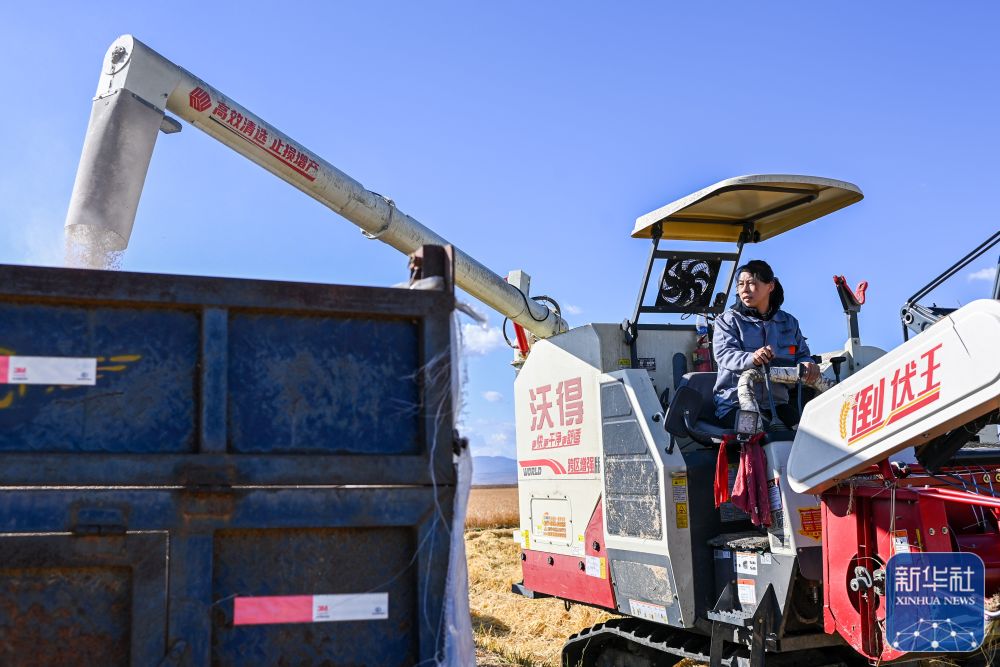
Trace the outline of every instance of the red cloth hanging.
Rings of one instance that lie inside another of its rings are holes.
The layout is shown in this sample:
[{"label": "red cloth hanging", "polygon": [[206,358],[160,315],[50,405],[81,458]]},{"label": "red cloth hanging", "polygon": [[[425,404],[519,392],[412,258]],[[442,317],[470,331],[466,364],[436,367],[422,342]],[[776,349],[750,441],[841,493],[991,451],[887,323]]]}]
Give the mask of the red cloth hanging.
[{"label": "red cloth hanging", "polygon": [[[763,433],[758,433],[751,437],[749,441],[741,445],[740,460],[732,492],[732,504],[747,513],[755,526],[771,526],[771,520],[767,482],[766,457],[762,447]],[[731,499],[728,488],[728,473],[727,444],[737,441],[735,435],[725,435],[719,449],[714,484],[714,492],[717,509],[723,502]]]},{"label": "red cloth hanging", "polygon": [[719,447],[717,459],[714,483],[714,489],[715,507],[718,508],[724,503],[729,500],[728,479],[727,443],[735,441],[735,436],[729,435],[725,435]]}]

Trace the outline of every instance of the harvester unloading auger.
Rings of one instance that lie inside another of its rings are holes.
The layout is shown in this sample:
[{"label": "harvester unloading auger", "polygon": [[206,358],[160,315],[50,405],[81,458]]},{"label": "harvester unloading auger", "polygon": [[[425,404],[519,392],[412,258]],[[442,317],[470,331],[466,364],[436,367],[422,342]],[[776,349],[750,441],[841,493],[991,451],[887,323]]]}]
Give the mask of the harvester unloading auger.
[{"label": "harvester unloading auger", "polygon": [[[600,607],[622,616],[570,637],[563,650],[564,665],[668,665],[688,657],[721,665],[824,665],[915,658],[885,633],[885,565],[895,552],[973,552],[985,562],[986,594],[1000,592],[1000,449],[962,449],[982,427],[997,423],[1000,406],[1000,293],[948,313],[908,303],[903,320],[922,333],[888,353],[861,344],[856,322],[861,299],[838,283],[851,331],[844,350],[823,355],[818,397],[796,382],[805,406],[798,431],[761,426],[752,403],[746,403],[735,432],[711,424],[713,372],[688,373],[690,354],[704,347],[705,332],[692,325],[639,322],[643,315],[674,313],[713,317],[724,310],[741,250],[859,201],[863,194],[851,183],[805,176],[759,175],[725,180],[639,218],[632,236],[653,240],[635,309],[623,324],[590,324],[570,329],[556,312],[529,297],[524,275],[507,282],[456,249],[455,283],[531,332],[533,340],[519,330],[521,365],[515,384],[523,578],[514,591]],[[365,233],[407,253],[445,240],[238,104],[127,35],[113,42],[105,60],[66,224],[68,237],[103,252],[126,248],[157,132],[181,129],[164,111],[171,111],[357,224]],[[758,526],[731,503],[715,504],[712,483],[720,466],[719,442],[763,441],[771,525]],[[668,240],[713,242],[706,252],[664,250],[659,243]],[[797,380],[797,370],[774,368],[771,375],[746,380]],[[952,661],[984,662],[983,654],[952,654]],[[735,244],[735,251],[716,251],[719,243]],[[729,276],[716,292],[724,268]],[[1000,241],[997,233],[981,249]]]}]

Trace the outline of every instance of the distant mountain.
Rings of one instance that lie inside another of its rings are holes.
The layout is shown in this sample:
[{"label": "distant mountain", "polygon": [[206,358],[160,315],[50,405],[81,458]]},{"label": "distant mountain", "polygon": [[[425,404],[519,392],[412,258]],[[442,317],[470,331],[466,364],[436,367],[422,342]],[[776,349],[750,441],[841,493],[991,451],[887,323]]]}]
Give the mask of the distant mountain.
[{"label": "distant mountain", "polygon": [[517,462],[513,459],[500,456],[473,456],[473,473],[472,486],[498,485],[517,485]]}]

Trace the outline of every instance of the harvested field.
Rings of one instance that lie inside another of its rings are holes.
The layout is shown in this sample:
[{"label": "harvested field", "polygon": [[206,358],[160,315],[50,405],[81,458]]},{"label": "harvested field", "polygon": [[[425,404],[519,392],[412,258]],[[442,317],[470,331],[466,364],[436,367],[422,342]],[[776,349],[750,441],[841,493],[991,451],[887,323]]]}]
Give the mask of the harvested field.
[{"label": "harvested field", "polygon": [[553,599],[530,600],[511,593],[511,584],[521,580],[519,545],[512,540],[513,526],[503,529],[467,530],[465,534],[469,571],[470,606],[477,648],[513,665],[558,667],[563,642],[570,634],[611,617],[606,613],[588,607],[574,606],[567,613],[562,601]]},{"label": "harvested field", "polygon": [[516,487],[476,487],[471,490],[465,534],[469,573],[470,604],[475,639],[481,665],[559,666],[563,641],[572,633],[608,618],[609,614],[586,607],[574,606],[567,612],[562,601],[551,599],[529,600],[511,592],[511,584],[521,581],[520,548],[512,538],[520,523]]}]

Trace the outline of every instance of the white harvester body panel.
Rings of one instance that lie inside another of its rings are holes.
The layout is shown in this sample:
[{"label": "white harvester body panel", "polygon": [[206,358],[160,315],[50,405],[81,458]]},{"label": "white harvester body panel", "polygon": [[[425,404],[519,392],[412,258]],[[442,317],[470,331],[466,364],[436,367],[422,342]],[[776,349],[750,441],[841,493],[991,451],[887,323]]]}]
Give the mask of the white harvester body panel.
[{"label": "white harvester body panel", "polygon": [[[675,351],[695,349],[693,326],[643,332],[650,344],[657,340],[662,358],[651,356],[650,369],[618,370],[630,363],[619,325],[600,324],[583,326],[536,344],[514,383],[520,519],[518,538],[523,549],[583,557],[586,529],[600,501],[604,519],[603,552],[607,554],[609,573],[624,567],[638,571],[657,590],[628,592],[628,586],[638,581],[617,580],[619,611],[643,615],[635,610],[665,607],[661,621],[684,626],[694,623],[694,583],[689,577],[675,577],[674,573],[691,570],[688,491],[685,462],[678,446],[668,452],[671,437],[665,430],[660,394],[673,384],[671,357]],[[610,433],[614,442],[604,442]]]},{"label": "white harvester body panel", "polygon": [[[600,426],[599,369],[592,355],[575,354],[548,340],[536,342],[514,385],[521,543],[525,548],[569,555],[583,555],[584,533],[600,496]],[[562,335],[581,340],[581,352],[599,350],[592,331],[577,329]]]},{"label": "white harvester body panel", "polygon": [[845,342],[843,351],[834,354],[833,356],[845,356],[849,359],[842,369],[842,376],[846,378],[856,373],[877,361],[887,353],[880,347],[859,344],[848,338]]},{"label": "white harvester body panel", "polygon": [[979,300],[966,305],[806,405],[789,460],[788,469],[792,489],[804,493],[817,493],[858,472],[911,446],[917,446],[1000,406],[1000,365],[996,352],[1000,342],[1000,300]]},{"label": "white harvester body panel", "polygon": [[796,492],[790,486],[787,469],[789,455],[793,445],[792,441],[778,441],[770,443],[764,450],[767,458],[767,474],[772,526],[768,528],[769,546],[771,554],[796,555],[803,548],[821,545],[821,523],[820,500],[818,496]]},{"label": "white harvester body panel", "polygon": [[[647,371],[657,395],[661,396],[665,391],[669,391],[669,396],[673,395],[674,388],[680,379],[675,377],[673,356],[679,352],[685,355],[684,373],[689,372],[692,365],[691,357],[697,346],[697,339],[693,326],[671,324],[655,329],[643,329],[636,340],[636,354],[640,368]],[[623,355],[618,361],[618,368],[629,368],[629,351],[623,340],[621,347]],[[617,338],[622,338],[620,326],[615,325]]]},{"label": "white harvester body panel", "polygon": [[[602,486],[604,491],[605,541],[610,560],[622,563],[638,562],[649,576],[616,579],[619,611],[642,617],[641,609],[649,609],[645,598],[651,591],[639,591],[639,586],[651,583],[656,589],[656,599],[667,609],[664,616],[676,625],[689,626],[694,623],[694,581],[682,574],[691,571],[691,508],[686,465],[680,447],[670,447],[671,438],[664,428],[663,412],[648,372],[644,370],[625,370],[602,376],[602,393],[605,397],[602,435],[610,434],[615,426],[638,425],[642,439],[630,443],[635,449],[614,454],[614,445],[603,442]],[[616,384],[621,384],[628,402],[627,410],[612,411],[609,395]],[[644,531],[639,520],[645,514],[658,515],[657,525]],[[639,491],[644,488],[652,490],[655,498],[640,496]],[[650,504],[663,509],[650,511]],[[624,513],[615,507],[629,508]]]}]

